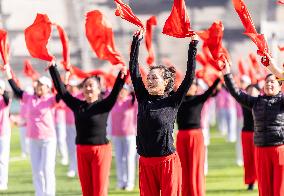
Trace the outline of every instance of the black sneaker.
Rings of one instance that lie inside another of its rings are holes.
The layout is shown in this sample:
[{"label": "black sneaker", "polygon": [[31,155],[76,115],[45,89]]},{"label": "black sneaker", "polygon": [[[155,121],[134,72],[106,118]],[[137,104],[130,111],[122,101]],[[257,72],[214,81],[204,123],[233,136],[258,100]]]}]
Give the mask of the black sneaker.
[{"label": "black sneaker", "polygon": [[254,184],[249,184],[247,189],[248,191],[252,191],[254,188]]}]

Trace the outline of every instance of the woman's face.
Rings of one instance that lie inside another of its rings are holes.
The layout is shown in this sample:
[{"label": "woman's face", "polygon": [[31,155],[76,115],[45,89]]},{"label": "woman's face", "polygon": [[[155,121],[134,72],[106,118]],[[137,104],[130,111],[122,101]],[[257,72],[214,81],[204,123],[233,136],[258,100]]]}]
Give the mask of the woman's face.
[{"label": "woman's face", "polygon": [[153,69],[148,73],[147,78],[147,91],[148,91],[150,95],[164,95],[166,87],[168,83],[168,81],[163,79],[163,70],[161,69]]},{"label": "woman's face", "polygon": [[39,82],[37,82],[35,88],[35,94],[40,97],[43,96],[47,95],[50,91],[50,89],[47,85],[43,84],[42,84]]},{"label": "woman's face", "polygon": [[93,102],[97,100],[101,91],[99,87],[98,83],[95,79],[91,78],[90,78],[86,80],[83,85],[83,93],[85,98],[87,102]]},{"label": "woman's face", "polygon": [[268,96],[272,96],[276,95],[281,91],[281,87],[279,83],[274,75],[270,75],[272,76],[267,77],[265,81],[264,88],[264,93]]}]

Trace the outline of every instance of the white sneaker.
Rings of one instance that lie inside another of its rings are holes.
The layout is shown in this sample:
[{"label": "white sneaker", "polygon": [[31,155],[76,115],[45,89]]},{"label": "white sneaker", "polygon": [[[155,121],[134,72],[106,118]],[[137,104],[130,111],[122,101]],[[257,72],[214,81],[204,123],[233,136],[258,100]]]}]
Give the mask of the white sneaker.
[{"label": "white sneaker", "polygon": [[66,166],[68,165],[68,159],[66,158],[62,158],[61,161],[61,165]]},{"label": "white sneaker", "polygon": [[1,185],[0,183],[0,191],[4,191],[8,189],[7,185]]},{"label": "white sneaker", "polygon": [[134,190],[134,187],[127,187],[126,186],[125,191],[129,191],[130,192]]},{"label": "white sneaker", "polygon": [[244,164],[245,163],[241,160],[237,160],[236,162],[237,166],[242,167]]},{"label": "white sneaker", "polygon": [[76,175],[75,171],[72,170],[67,172],[67,177],[74,178]]}]

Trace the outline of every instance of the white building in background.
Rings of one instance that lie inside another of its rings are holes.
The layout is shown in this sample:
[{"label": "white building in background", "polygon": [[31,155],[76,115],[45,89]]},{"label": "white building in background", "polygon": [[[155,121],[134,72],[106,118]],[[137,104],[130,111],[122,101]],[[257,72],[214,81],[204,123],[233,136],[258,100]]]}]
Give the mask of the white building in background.
[{"label": "white building in background", "polygon": [[[23,30],[33,22],[37,13],[47,13],[51,21],[62,25],[67,32],[70,40],[71,56],[72,64],[82,67],[87,70],[98,68],[110,69],[111,65],[107,62],[98,60],[92,51],[85,36],[84,21],[86,12],[94,9],[100,9],[106,16],[112,25],[115,33],[116,46],[123,56],[127,65],[129,58],[130,45],[132,38],[132,34],[138,28],[114,15],[115,4],[113,0],[0,0],[4,28],[8,30],[12,56],[11,63],[17,74],[21,73],[24,58],[31,59],[37,70],[43,72],[45,62],[33,59],[29,55],[25,45]],[[239,56],[247,57],[249,52],[256,52],[256,47],[242,33],[244,32],[243,27],[233,7],[231,0],[185,0],[188,7],[192,25],[192,29],[197,30],[206,29],[216,20],[222,20],[225,27],[224,44],[228,48],[232,55],[233,62],[236,62]],[[129,3],[133,10],[141,20],[145,21],[152,15],[156,15],[158,19],[158,25],[154,31],[154,46],[157,64],[161,63],[163,58],[167,58],[171,60],[173,64],[177,66],[183,71],[186,67],[188,40],[172,38],[162,34],[163,25],[171,10],[172,0],[129,0],[124,2]],[[255,1],[245,0],[252,14],[253,19],[258,30],[262,27],[266,28],[265,25],[261,25],[261,21],[267,21],[274,20],[283,21],[283,9],[267,0],[261,0]],[[59,38],[55,30],[50,41],[49,47],[52,52],[60,61],[61,55],[61,46]],[[142,65],[146,65],[146,50],[143,43],[141,47],[140,61]],[[264,33],[268,29],[263,29]]]}]

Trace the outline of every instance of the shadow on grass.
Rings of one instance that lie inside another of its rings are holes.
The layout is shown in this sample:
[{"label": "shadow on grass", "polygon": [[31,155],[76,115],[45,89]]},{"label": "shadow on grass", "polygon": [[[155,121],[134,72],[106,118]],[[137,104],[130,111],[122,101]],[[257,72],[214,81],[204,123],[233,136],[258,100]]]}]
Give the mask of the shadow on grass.
[{"label": "shadow on grass", "polygon": [[213,190],[215,189],[211,190],[213,189],[209,190],[206,191],[207,195],[209,193],[216,193],[214,194],[218,193],[222,194],[227,193],[254,193],[258,192],[256,190],[254,191],[248,191],[244,189],[239,190],[237,189],[219,189]]}]

